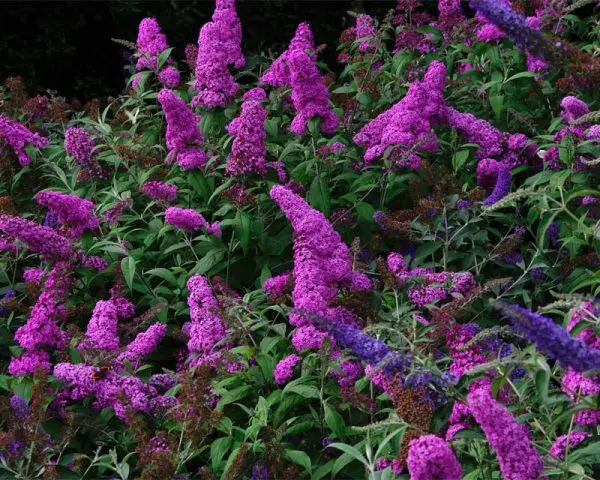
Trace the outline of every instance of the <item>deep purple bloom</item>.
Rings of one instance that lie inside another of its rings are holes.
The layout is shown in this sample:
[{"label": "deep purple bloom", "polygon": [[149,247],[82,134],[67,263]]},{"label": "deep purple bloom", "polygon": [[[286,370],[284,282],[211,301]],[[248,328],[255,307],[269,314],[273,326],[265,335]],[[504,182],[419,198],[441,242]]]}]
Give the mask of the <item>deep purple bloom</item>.
[{"label": "deep purple bloom", "polygon": [[551,358],[560,362],[563,366],[567,366],[578,372],[582,372],[600,368],[600,351],[589,347],[582,341],[571,336],[551,319],[540,314],[532,312],[520,306],[501,303],[495,303],[496,308],[509,318],[517,331],[536,344],[537,348],[543,351]]},{"label": "deep purple bloom", "polygon": [[22,422],[29,416],[29,408],[27,403],[21,396],[17,395],[12,395],[10,398],[10,404],[12,408],[14,414],[17,419]]},{"label": "deep purple bloom", "polygon": [[487,20],[501,29],[521,50],[530,52],[534,56],[546,59],[549,57],[549,51],[544,39],[539,31],[529,26],[525,18],[513,10],[509,5],[502,1],[496,0],[469,0],[471,7],[477,10]]},{"label": "deep purple bloom", "polygon": [[177,195],[178,187],[175,185],[163,182],[157,181],[148,181],[143,184],[142,189],[143,193],[149,197],[155,200],[159,200],[172,201],[176,199]]},{"label": "deep purple bloom", "polygon": [[516,421],[507,408],[498,403],[492,396],[490,386],[490,381],[487,379],[479,385],[473,384],[468,397],[468,406],[471,413],[483,431],[491,448],[495,451],[503,478],[514,480],[538,480],[543,472],[544,465],[542,460],[532,444],[529,431],[525,425]]},{"label": "deep purple bloom", "polygon": [[506,165],[500,164],[498,169],[498,173],[495,186],[492,192],[483,202],[483,204],[488,206],[496,203],[504,198],[510,191],[512,180],[512,174],[510,168]]},{"label": "deep purple bloom", "polygon": [[407,462],[407,466],[412,480],[434,480],[438,479],[451,480],[460,480],[462,472],[461,466],[449,445],[442,439],[434,435],[425,435],[410,441]]},{"label": "deep purple bloom", "polygon": [[31,164],[31,159],[25,151],[26,144],[30,144],[37,148],[45,148],[48,144],[48,139],[42,137],[38,134],[32,132],[22,125],[3,115],[0,115],[0,138],[9,146],[13,149],[18,158],[19,163],[23,166],[27,166]]},{"label": "deep purple bloom", "polygon": [[231,152],[227,159],[226,171],[228,175],[235,176],[253,173],[263,175],[267,174],[266,153],[267,155],[266,140],[265,121],[267,117],[267,112],[260,102],[253,100],[245,100],[242,105],[242,110],[240,116],[236,118],[226,127],[229,134],[235,137],[232,146]]},{"label": "deep purple bloom", "polygon": [[55,232],[52,228],[42,226],[32,221],[24,219],[20,217],[5,215],[0,215],[0,229],[10,236],[23,242],[30,250],[52,257],[65,258],[70,255],[72,248],[71,241]]},{"label": "deep purple bloom", "polygon": [[221,227],[219,221],[209,224],[201,214],[192,209],[184,209],[177,207],[169,207],[165,213],[165,221],[176,228],[189,231],[195,231],[202,227],[209,233],[219,237],[221,236]]}]

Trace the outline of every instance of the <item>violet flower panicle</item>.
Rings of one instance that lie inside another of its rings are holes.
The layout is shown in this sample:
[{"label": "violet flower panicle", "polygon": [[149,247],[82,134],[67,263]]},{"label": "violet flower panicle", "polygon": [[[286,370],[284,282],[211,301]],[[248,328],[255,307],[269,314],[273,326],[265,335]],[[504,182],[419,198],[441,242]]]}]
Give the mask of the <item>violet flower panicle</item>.
[{"label": "violet flower panicle", "polygon": [[472,384],[467,398],[469,410],[485,435],[491,448],[495,451],[503,478],[525,480],[538,480],[543,472],[544,466],[542,459],[532,444],[529,431],[525,425],[516,421],[506,407],[502,406],[492,397],[489,378],[485,382]]},{"label": "violet flower panicle", "polygon": [[407,461],[407,465],[410,475],[411,480],[434,480],[438,479],[451,480],[461,480],[462,468],[449,445],[442,439],[434,435],[424,435],[416,439],[410,441]]},{"label": "violet flower panicle", "polygon": [[168,207],[165,213],[165,221],[176,228],[182,230],[193,232],[197,231],[201,226],[209,233],[218,237],[221,237],[221,227],[219,222],[208,223],[204,217],[199,213],[192,209],[184,209],[177,207]]},{"label": "violet flower panicle", "polygon": [[311,118],[319,117],[321,121],[320,128],[323,134],[334,134],[340,121],[329,104],[329,93],[317,66],[309,55],[299,50],[295,50],[289,53],[287,60],[290,72],[290,79],[292,90],[292,102],[297,113],[290,126],[290,131],[299,137],[305,132],[308,122]]},{"label": "violet flower panicle", "polygon": [[186,170],[200,168],[204,166],[207,160],[207,156],[201,148],[204,142],[204,139],[198,125],[200,117],[192,112],[181,98],[171,90],[163,89],[158,93],[158,100],[162,107],[166,120],[167,125],[166,136],[166,142],[169,152],[166,162],[170,163],[175,159],[180,167]]},{"label": "violet flower panicle", "polygon": [[30,131],[24,126],[5,116],[0,114],[0,138],[14,151],[18,158],[19,163],[23,166],[27,166],[31,164],[31,159],[25,150],[25,146],[29,144],[36,148],[45,148],[48,144],[48,139],[42,137],[38,134]]},{"label": "violet flower panicle", "polygon": [[520,306],[496,302],[493,306],[510,320],[516,331],[520,333],[535,344],[537,348],[545,352],[547,356],[557,361],[566,367],[570,367],[578,373],[600,368],[600,351],[589,347],[581,340],[571,337],[568,332],[555,323],[552,319],[526,309]]},{"label": "violet flower panicle", "polygon": [[288,49],[281,54],[271,65],[267,71],[260,78],[260,83],[275,87],[291,86],[291,76],[288,61],[290,53],[296,50],[307,53],[312,60],[316,61],[316,55],[313,36],[310,26],[307,22],[300,23],[296,30],[295,35],[290,42]]}]

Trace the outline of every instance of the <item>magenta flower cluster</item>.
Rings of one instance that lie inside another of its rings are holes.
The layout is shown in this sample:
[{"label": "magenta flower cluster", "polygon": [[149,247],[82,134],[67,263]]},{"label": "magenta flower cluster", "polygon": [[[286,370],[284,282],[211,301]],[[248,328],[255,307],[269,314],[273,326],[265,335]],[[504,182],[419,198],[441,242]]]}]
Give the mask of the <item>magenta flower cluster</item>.
[{"label": "magenta flower cluster", "polygon": [[267,71],[260,78],[261,83],[274,87],[280,87],[291,86],[291,74],[289,66],[289,57],[293,52],[298,51],[308,54],[312,61],[316,61],[316,55],[313,36],[310,26],[306,21],[298,25],[294,36],[289,45],[287,50],[282,53],[271,65]]},{"label": "magenta flower cluster", "polygon": [[184,209],[177,207],[169,207],[165,213],[165,222],[177,228],[183,230],[192,232],[196,231],[201,227],[205,228],[206,231],[211,234],[220,237],[221,235],[221,227],[219,222],[208,223],[204,217],[199,213],[192,209]]},{"label": "magenta flower cluster", "polygon": [[14,338],[25,351],[21,356],[12,358],[8,371],[12,375],[20,375],[33,374],[39,368],[48,373],[50,366],[49,348],[56,349],[61,349],[65,347],[68,338],[66,333],[60,329],[59,324],[66,316],[65,302],[71,286],[71,280],[70,276],[72,269],[71,265],[63,260],[56,263],[46,279],[45,284],[25,324],[17,329]]},{"label": "magenta flower cluster", "polygon": [[297,113],[290,126],[291,132],[298,136],[302,135],[306,130],[308,122],[311,118],[319,117],[321,121],[320,128],[324,134],[334,134],[340,121],[329,103],[329,93],[317,66],[308,54],[297,49],[288,53],[287,62],[290,72],[290,81],[292,89],[292,102]]},{"label": "magenta flower cluster", "polygon": [[218,0],[211,22],[205,24],[200,30],[198,42],[198,51],[196,62],[194,88],[197,94],[192,101],[193,107],[213,108],[227,105],[238,92],[239,86],[235,81],[228,68],[232,64],[235,68],[241,68],[246,64],[241,49],[241,25],[236,13],[234,0]]},{"label": "magenta flower cluster", "polygon": [[364,14],[359,14],[356,19],[356,38],[358,42],[358,51],[361,53],[373,53],[377,47],[377,30],[374,24],[374,20],[371,16]]},{"label": "magenta flower cluster", "polygon": [[99,221],[93,212],[95,208],[94,203],[86,199],[83,199],[77,196],[53,191],[41,191],[35,195],[36,201],[41,205],[47,208],[56,215],[59,222],[68,227],[68,237],[75,239],[81,237],[85,230],[95,231],[99,225]]},{"label": "magenta flower cluster", "polygon": [[[158,61],[158,55],[169,48],[166,37],[161,31],[160,26],[155,18],[148,17],[143,19],[139,24],[137,42],[138,49],[141,55],[137,61],[136,68],[139,71],[144,69],[155,70],[159,68]],[[170,65],[174,61],[170,56],[166,61],[167,66],[158,72],[158,80],[167,88],[174,88],[178,86],[180,82],[180,73],[176,68]]]},{"label": "magenta flower cluster", "polygon": [[285,384],[292,377],[294,368],[302,359],[298,355],[292,354],[279,361],[275,368],[273,372],[274,378],[276,383],[280,385]]},{"label": "magenta flower cluster", "polygon": [[266,155],[267,151],[265,143],[266,139],[265,123],[267,112],[260,102],[255,100],[245,100],[242,105],[241,114],[226,126],[228,133],[234,137],[231,152],[227,157],[226,174],[233,176],[243,175],[253,173],[263,175],[267,173]]},{"label": "magenta flower cluster", "polygon": [[[343,243],[339,235],[323,215],[309,206],[301,197],[284,187],[277,185],[271,188],[270,196],[280,207],[290,222],[294,231],[294,263],[293,274],[294,286],[292,295],[295,309],[323,316],[327,315],[331,303],[337,294],[340,286],[349,286],[354,283],[367,286],[371,284],[362,273],[353,271],[349,248]],[[297,351],[318,348],[327,334],[318,331],[305,316],[294,313],[290,315],[290,323],[297,327],[292,338],[292,342]]]},{"label": "magenta flower cluster", "polygon": [[418,169],[420,165],[420,159],[416,153],[418,151],[435,151],[438,147],[437,137],[432,133],[432,127],[441,122],[445,113],[445,101],[443,97],[443,90],[445,86],[446,70],[445,66],[439,61],[432,61],[423,81],[414,82],[409,89],[405,97],[388,110],[379,115],[363,127],[360,132],[353,137],[354,142],[361,146],[366,148],[364,159],[367,164],[382,156],[388,148],[400,146],[393,154],[396,165]]},{"label": "magenta flower cluster", "polygon": [[465,295],[471,291],[475,286],[475,280],[471,274],[466,272],[444,272],[436,273],[431,269],[419,267],[410,269],[406,264],[403,257],[397,253],[391,253],[388,257],[387,261],[388,267],[395,276],[400,285],[404,285],[410,281],[418,283],[420,285],[409,288],[408,293],[409,299],[419,307],[447,299],[452,293],[458,293]]},{"label": "magenta flower cluster", "polygon": [[147,181],[143,184],[142,189],[143,193],[154,200],[173,201],[177,199],[177,193],[178,189],[176,185],[158,181]]},{"label": "magenta flower cluster", "polygon": [[200,116],[193,113],[179,96],[171,90],[163,89],[158,93],[158,100],[162,107],[166,120],[167,125],[166,134],[166,142],[169,153],[166,160],[167,163],[171,163],[174,159],[180,167],[185,170],[198,169],[204,167],[208,157],[201,147],[204,143],[204,139],[198,125],[200,120]]},{"label": "magenta flower cluster", "polygon": [[39,134],[32,132],[19,123],[3,115],[0,115],[0,139],[13,149],[18,158],[19,163],[23,166],[27,166],[31,164],[31,159],[25,150],[26,145],[29,144],[36,148],[45,148],[48,144],[48,139],[40,136]]},{"label": "magenta flower cluster", "polygon": [[424,435],[416,439],[410,441],[407,462],[407,466],[412,480],[435,480],[439,479],[450,480],[461,480],[462,468],[449,445],[442,439],[434,435]]},{"label": "magenta flower cluster", "polygon": [[190,322],[184,325],[183,331],[189,338],[187,346],[190,353],[196,357],[194,364],[206,362],[212,365],[219,354],[217,344],[227,337],[227,328],[219,313],[220,306],[205,276],[195,275],[188,280],[187,286],[190,293],[187,300],[190,310]]},{"label": "magenta flower cluster", "polygon": [[10,237],[24,243],[31,250],[50,258],[65,258],[69,256],[72,250],[72,245],[70,240],[59,234],[52,228],[40,225],[33,221],[24,219],[20,217],[7,215],[0,215],[0,229]]},{"label": "magenta flower cluster", "polygon": [[69,156],[73,157],[76,163],[86,169],[92,177],[99,178],[103,178],[105,175],[102,168],[96,159],[95,144],[88,132],[82,128],[78,127],[69,127],[65,133],[65,140],[64,144],[66,152]]},{"label": "magenta flower cluster", "polygon": [[498,403],[492,396],[489,380],[472,387],[467,399],[469,410],[484,433],[491,448],[495,451],[503,477],[508,480],[539,480],[544,467],[542,459],[532,444],[529,431],[525,425],[516,421],[507,408]]}]

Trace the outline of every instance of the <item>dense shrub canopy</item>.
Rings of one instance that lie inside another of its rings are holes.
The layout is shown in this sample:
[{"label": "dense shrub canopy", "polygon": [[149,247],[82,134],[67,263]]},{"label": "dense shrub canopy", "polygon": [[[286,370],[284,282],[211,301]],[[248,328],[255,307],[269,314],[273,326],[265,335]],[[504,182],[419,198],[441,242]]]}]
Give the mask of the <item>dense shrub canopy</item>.
[{"label": "dense shrub canopy", "polygon": [[172,46],[173,32],[154,17],[140,18],[137,38],[118,43],[129,50],[125,91],[82,104],[57,95],[30,95],[21,77],[9,77],[0,91],[0,321],[4,349],[0,354],[0,479],[410,479],[415,480],[597,478],[600,376],[598,178],[600,127],[597,2],[470,0],[468,9],[457,0],[439,0],[436,9],[426,9],[419,0],[400,0],[386,16],[348,13],[354,24],[340,33],[335,66],[328,64],[310,21],[298,22],[281,50],[255,55],[245,49],[243,19],[235,0],[217,0],[182,56]]}]

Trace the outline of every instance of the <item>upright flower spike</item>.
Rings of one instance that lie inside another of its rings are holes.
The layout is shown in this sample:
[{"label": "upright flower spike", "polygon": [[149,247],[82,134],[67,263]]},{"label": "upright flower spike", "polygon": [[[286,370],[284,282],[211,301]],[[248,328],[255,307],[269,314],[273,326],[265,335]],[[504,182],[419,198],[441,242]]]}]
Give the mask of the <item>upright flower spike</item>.
[{"label": "upright flower spike", "polygon": [[356,19],[356,38],[358,42],[358,51],[361,53],[373,53],[377,47],[377,43],[376,39],[377,35],[377,30],[374,24],[374,20],[371,16],[364,14],[359,14]]},{"label": "upright flower spike", "polygon": [[167,326],[161,323],[155,323],[149,327],[146,331],[139,333],[135,338],[117,358],[115,362],[117,369],[123,369],[126,360],[131,364],[134,369],[139,368],[147,357],[156,350],[159,344],[166,334]]},{"label": "upright flower spike", "polygon": [[36,302],[26,323],[17,330],[14,337],[21,347],[25,349],[25,353],[19,357],[13,358],[9,367],[9,374],[16,375],[33,374],[40,367],[48,373],[50,364],[46,348],[63,349],[67,342],[67,335],[57,324],[66,317],[66,310],[63,304],[71,287],[71,281],[70,276],[72,268],[67,261],[58,261],[49,274],[42,291]]},{"label": "upright flower spike", "polygon": [[45,148],[48,144],[48,139],[42,137],[38,134],[32,132],[22,125],[5,116],[0,114],[0,138],[14,151],[18,158],[19,163],[23,166],[27,166],[31,164],[31,159],[25,150],[25,146],[29,144],[37,148]]},{"label": "upright flower spike", "polygon": [[551,59],[549,49],[541,33],[528,25],[526,19],[511,8],[506,2],[497,0],[469,0],[469,4],[473,8],[488,21],[500,29],[519,48],[524,51],[528,51],[533,56],[547,60]]},{"label": "upright flower spike", "polygon": [[[297,310],[307,311],[319,315],[325,316],[332,300],[337,294],[339,285],[350,286],[355,278],[365,276],[357,272],[353,272],[350,250],[342,241],[340,236],[333,228],[322,213],[310,207],[305,200],[285,187],[276,185],[270,190],[270,196],[280,207],[290,222],[294,231],[294,263],[293,276],[294,282],[293,297],[294,305]],[[310,320],[300,314],[290,314],[290,321],[292,325],[301,327],[310,325]]]},{"label": "upright flower spike", "polygon": [[118,319],[117,310],[114,303],[110,300],[106,301],[98,301],[95,306],[90,320],[88,323],[83,345],[86,348],[97,349],[109,351],[115,351],[119,348],[120,344],[118,333]]},{"label": "upright flower spike", "polygon": [[498,171],[496,181],[494,188],[492,192],[482,203],[487,206],[493,205],[504,198],[510,191],[511,184],[512,180],[512,174],[510,168],[506,165],[501,163],[498,167]]},{"label": "upright flower spike", "polygon": [[105,174],[102,168],[96,159],[95,144],[88,132],[82,128],[78,127],[69,127],[65,133],[65,140],[64,144],[66,152],[69,156],[73,157],[76,163],[86,169],[93,178],[104,178]]},{"label": "upright flower spike", "polygon": [[229,175],[234,176],[252,173],[263,175],[267,173],[266,155],[267,151],[265,143],[266,139],[265,122],[267,116],[267,112],[260,102],[252,100],[243,101],[241,115],[233,120],[227,127],[228,132],[235,137],[232,145],[232,149],[227,159],[226,172]]},{"label": "upright flower spike", "polygon": [[407,462],[411,480],[434,480],[438,479],[451,480],[461,480],[462,468],[449,445],[442,439],[434,435],[424,435],[416,439],[410,441]]},{"label": "upright flower spike", "polygon": [[260,78],[261,83],[274,87],[282,87],[291,85],[291,76],[288,61],[290,53],[297,50],[308,54],[313,61],[316,61],[316,54],[313,36],[310,26],[306,21],[299,24],[296,30],[295,35],[290,42],[288,49],[281,54],[271,65],[267,71]]},{"label": "upright flower spike", "polygon": [[153,70],[157,68],[157,56],[162,52],[168,48],[167,40],[165,35],[161,33],[160,26],[155,18],[148,17],[143,19],[139,24],[137,42],[137,47],[142,55],[137,61],[136,68],[139,71],[145,69]]},{"label": "upright flower spike", "polygon": [[69,227],[69,235],[73,238],[79,238],[86,229],[94,231],[99,227],[99,221],[93,212],[95,208],[94,203],[86,199],[83,199],[77,196],[53,191],[41,191],[35,197],[36,201],[41,205],[46,207],[52,212],[56,214],[60,223]]},{"label": "upright flower spike", "polygon": [[340,121],[329,104],[329,93],[317,66],[307,54],[299,50],[288,53],[288,61],[292,91],[292,102],[297,113],[290,126],[290,130],[299,137],[306,131],[308,121],[316,116],[321,118],[321,131],[325,134],[334,134]]},{"label": "upright flower spike", "polygon": [[478,386],[472,386],[467,398],[469,410],[484,433],[491,448],[495,451],[503,478],[513,480],[539,480],[544,468],[542,459],[532,444],[529,431],[526,426],[516,421],[506,408],[494,400],[491,393],[490,380]]},{"label": "upright flower spike", "polygon": [[445,114],[445,101],[443,97],[443,90],[445,86],[446,68],[441,62],[433,61],[430,65],[423,81],[417,81],[412,84],[405,97],[387,111],[379,115],[373,120],[362,128],[360,132],[353,137],[354,142],[366,148],[364,159],[367,164],[382,156],[388,147],[398,147],[393,156],[398,166],[406,166],[416,169],[420,167],[420,160],[414,151],[435,151],[438,147],[437,138],[431,128],[441,122]]},{"label": "upright flower spike", "polygon": [[167,157],[167,163],[171,163],[175,159],[178,165],[185,170],[201,168],[206,164],[207,156],[201,148],[204,142],[204,139],[198,125],[201,117],[190,110],[182,99],[172,91],[167,89],[163,89],[159,92],[158,99],[164,112],[167,124],[166,137],[166,142],[169,153]]},{"label": "upright flower spike", "polygon": [[246,61],[242,51],[242,32],[241,23],[235,8],[235,0],[216,0],[216,7],[212,17],[213,22],[218,23],[221,28],[221,47],[226,53],[226,59],[228,64],[234,66],[237,70],[245,67]]},{"label": "upright flower spike", "polygon": [[197,362],[201,363],[205,360],[210,362],[214,357],[216,344],[228,336],[226,326],[218,313],[220,306],[214,295],[213,291],[206,278],[199,275],[190,278],[187,283],[189,294],[187,302],[190,308],[190,322],[184,326],[183,332],[189,337],[188,345],[188,349],[190,353],[199,355]]},{"label": "upright flower spike", "polygon": [[198,51],[196,62],[194,89],[197,93],[192,102],[193,107],[213,108],[227,105],[238,92],[239,87],[229,71],[228,66],[233,65],[237,68],[241,68],[245,63],[241,48],[241,26],[235,10],[235,2],[231,0],[219,0],[211,22],[206,23],[200,30],[198,42]]},{"label": "upright flower spike", "polygon": [[143,184],[142,189],[143,193],[149,197],[155,200],[173,201],[176,200],[177,196],[178,187],[176,185],[158,181],[147,181]]},{"label": "upright flower spike", "polygon": [[529,340],[536,344],[537,348],[545,352],[547,356],[559,362],[566,367],[570,367],[578,373],[600,368],[600,351],[589,347],[582,340],[571,337],[568,332],[563,329],[551,319],[540,314],[531,311],[519,306],[501,303],[496,303],[494,307],[510,319],[515,329]]}]

